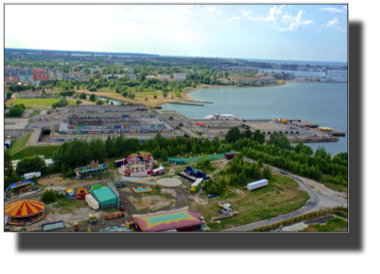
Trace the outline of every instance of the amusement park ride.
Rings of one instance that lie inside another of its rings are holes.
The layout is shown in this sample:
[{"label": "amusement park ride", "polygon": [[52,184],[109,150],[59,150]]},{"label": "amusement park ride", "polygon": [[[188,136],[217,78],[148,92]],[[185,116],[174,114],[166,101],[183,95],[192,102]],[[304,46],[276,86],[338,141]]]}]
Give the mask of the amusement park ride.
[{"label": "amusement park ride", "polygon": [[153,158],[150,153],[141,152],[137,154],[132,154],[124,158],[122,166],[119,168],[119,172],[125,176],[131,176],[142,177],[150,175],[154,175],[152,176],[163,174],[165,168],[161,166],[155,170],[154,167],[157,162]]}]

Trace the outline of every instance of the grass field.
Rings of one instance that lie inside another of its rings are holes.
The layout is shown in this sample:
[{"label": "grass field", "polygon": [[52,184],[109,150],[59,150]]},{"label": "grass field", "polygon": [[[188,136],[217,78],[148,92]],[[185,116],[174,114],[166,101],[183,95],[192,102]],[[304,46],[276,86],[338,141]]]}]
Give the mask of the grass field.
[{"label": "grass field", "polygon": [[[29,99],[25,99],[17,98],[13,103],[13,105],[20,104],[25,104],[23,105],[27,108],[33,108],[50,109],[52,104],[57,102],[60,100],[59,98],[55,99],[41,99],[37,98]],[[69,101],[70,105],[75,105],[75,102]]]},{"label": "grass field", "polygon": [[8,150],[9,154],[12,155],[24,148],[29,138],[30,134],[28,135],[23,137],[13,142],[12,142],[11,146]]},{"label": "grass field", "polygon": [[39,115],[41,110],[37,110],[35,111],[29,115],[29,119],[30,118],[36,115]]},{"label": "grass field", "polygon": [[[294,180],[284,176],[272,174],[272,177],[269,181],[269,185],[261,189],[250,192],[242,188],[234,189],[230,189],[223,199],[217,199],[209,200],[209,204],[198,207],[197,212],[203,215],[208,225],[212,231],[216,231],[239,226],[261,220],[272,218],[295,210],[303,206],[309,198],[308,193],[304,192],[299,189],[298,185]],[[211,217],[220,215],[218,213],[219,208],[218,201],[232,204],[232,211],[237,211],[240,213],[230,218],[222,220],[220,224],[211,220]]]},{"label": "grass field", "polygon": [[12,160],[16,160],[21,159],[25,157],[31,157],[35,155],[44,155],[46,160],[47,159],[51,159],[53,155],[54,152],[58,150],[60,146],[29,146],[19,151],[13,155],[11,156]]},{"label": "grass field", "polygon": [[347,221],[337,217],[334,217],[327,221],[326,224],[322,225],[318,224],[313,224],[309,225],[306,229],[300,230],[300,232],[344,232],[348,231],[348,223]]}]

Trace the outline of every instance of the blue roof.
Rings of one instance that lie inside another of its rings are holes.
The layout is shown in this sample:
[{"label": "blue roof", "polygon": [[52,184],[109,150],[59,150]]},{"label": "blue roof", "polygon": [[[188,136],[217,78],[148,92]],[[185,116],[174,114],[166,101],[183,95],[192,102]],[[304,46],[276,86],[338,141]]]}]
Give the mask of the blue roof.
[{"label": "blue roof", "polygon": [[31,180],[29,179],[27,180],[18,182],[10,184],[6,191],[6,192],[11,188],[22,185],[27,184],[32,182],[35,183]]}]

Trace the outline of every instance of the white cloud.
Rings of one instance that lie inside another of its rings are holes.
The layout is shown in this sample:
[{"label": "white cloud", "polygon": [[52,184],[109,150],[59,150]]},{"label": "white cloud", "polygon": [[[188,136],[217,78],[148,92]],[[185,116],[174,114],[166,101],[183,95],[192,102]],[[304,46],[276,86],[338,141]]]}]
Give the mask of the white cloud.
[{"label": "white cloud", "polygon": [[252,11],[247,11],[243,10],[242,13],[243,11],[243,17],[246,18],[251,12]]},{"label": "white cloud", "polygon": [[302,15],[306,13],[301,9],[298,14],[297,17],[285,17],[288,19],[292,21],[289,25],[289,27],[287,28],[280,28],[280,31],[296,31],[301,30],[307,25],[314,23],[312,20],[302,20]]},{"label": "white cloud", "polygon": [[211,7],[211,8],[206,9],[211,12],[213,12],[217,9],[215,7]]},{"label": "white cloud", "polygon": [[282,16],[282,19],[286,19],[284,20],[292,18],[292,16],[287,14],[286,14]]},{"label": "white cloud", "polygon": [[325,11],[326,11],[334,13],[345,13],[346,11],[343,6],[343,9],[333,8],[321,8],[318,10]]},{"label": "white cloud", "polygon": [[286,5],[279,6],[281,7],[274,6],[270,8],[269,15],[266,17],[265,17],[261,15],[257,17],[248,16],[247,18],[253,21],[276,21],[278,18],[276,16],[281,14],[282,12],[282,8]]},{"label": "white cloud", "polygon": [[343,9],[346,10],[347,10],[347,6],[343,6]]},{"label": "white cloud", "polygon": [[235,20],[239,20],[240,19],[239,15],[238,17],[234,17],[227,20],[227,22],[230,22]]},{"label": "white cloud", "polygon": [[207,21],[207,19],[203,18],[203,21]]},{"label": "white cloud", "polygon": [[223,12],[219,10],[217,13],[220,14]]},{"label": "white cloud", "polygon": [[341,26],[339,21],[336,17],[335,19],[330,21],[324,25],[320,25],[320,28],[316,30],[318,31],[316,32],[318,32],[323,28],[334,28],[339,31],[344,32],[346,32],[346,30],[341,27],[343,26]]},{"label": "white cloud", "polygon": [[182,5],[176,8],[178,9],[176,11],[180,13],[190,13],[192,10],[194,6],[195,5]]}]

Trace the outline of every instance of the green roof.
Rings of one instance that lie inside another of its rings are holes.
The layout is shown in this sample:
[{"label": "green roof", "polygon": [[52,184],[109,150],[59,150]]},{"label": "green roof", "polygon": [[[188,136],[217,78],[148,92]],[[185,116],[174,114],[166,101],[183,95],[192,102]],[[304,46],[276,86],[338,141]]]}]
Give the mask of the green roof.
[{"label": "green roof", "polygon": [[100,206],[110,205],[113,204],[117,204],[117,198],[115,194],[113,193],[109,187],[104,187],[93,191],[93,195],[97,201],[98,201]]}]

